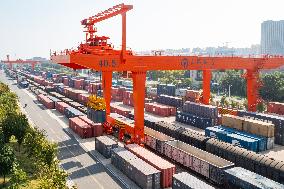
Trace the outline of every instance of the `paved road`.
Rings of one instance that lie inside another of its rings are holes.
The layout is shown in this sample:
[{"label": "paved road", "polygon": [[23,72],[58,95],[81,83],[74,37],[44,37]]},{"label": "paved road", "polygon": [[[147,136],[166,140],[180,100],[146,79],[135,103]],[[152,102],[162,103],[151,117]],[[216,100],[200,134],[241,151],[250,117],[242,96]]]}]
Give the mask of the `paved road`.
[{"label": "paved road", "polygon": [[13,84],[13,81],[7,79],[2,71],[0,71],[0,81],[9,84],[12,90],[17,93],[21,105],[28,104],[28,105],[25,109],[30,118],[34,123],[38,127],[45,130],[49,140],[53,141],[58,142],[59,148],[59,153],[58,158],[61,162],[62,167],[69,173],[72,181],[75,182],[80,189],[98,188],[115,189],[120,188],[124,188],[116,180],[116,178],[113,178],[107,171],[103,165],[95,160],[81,147],[76,139],[72,135],[62,128],[56,119],[55,119],[49,114],[47,112],[42,105],[41,105],[23,90],[18,88],[17,85]]}]

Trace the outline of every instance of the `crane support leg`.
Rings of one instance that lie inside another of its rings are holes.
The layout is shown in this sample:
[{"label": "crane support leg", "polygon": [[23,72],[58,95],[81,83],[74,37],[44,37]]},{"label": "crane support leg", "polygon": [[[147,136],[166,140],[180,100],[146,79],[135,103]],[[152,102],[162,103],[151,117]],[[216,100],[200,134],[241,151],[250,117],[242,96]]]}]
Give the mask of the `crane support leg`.
[{"label": "crane support leg", "polygon": [[110,113],[110,108],[111,94],[112,78],[112,72],[110,71],[105,71],[103,72],[102,73],[102,82],[103,92],[106,104],[106,114],[109,115]]},{"label": "crane support leg", "polygon": [[209,103],[210,99],[210,89],[211,73],[212,75],[211,70],[203,70],[203,103],[205,104],[209,104],[210,102]]},{"label": "crane support leg", "polygon": [[126,13],[122,13],[121,16],[122,14],[122,49],[121,54],[122,52],[121,57],[121,62],[124,63],[125,63],[125,59],[126,47]]},{"label": "crane support leg", "polygon": [[133,90],[134,110],[134,117],[135,121],[134,134],[134,142],[138,144],[144,143],[144,108],[145,92],[146,72],[132,72],[133,84]]},{"label": "crane support leg", "polygon": [[255,112],[257,108],[258,92],[258,79],[259,73],[257,71],[247,70],[246,79],[247,77],[247,91],[248,109],[249,111],[253,111]]},{"label": "crane support leg", "polygon": [[34,71],[35,65],[34,63],[31,64],[32,70],[33,71]]}]

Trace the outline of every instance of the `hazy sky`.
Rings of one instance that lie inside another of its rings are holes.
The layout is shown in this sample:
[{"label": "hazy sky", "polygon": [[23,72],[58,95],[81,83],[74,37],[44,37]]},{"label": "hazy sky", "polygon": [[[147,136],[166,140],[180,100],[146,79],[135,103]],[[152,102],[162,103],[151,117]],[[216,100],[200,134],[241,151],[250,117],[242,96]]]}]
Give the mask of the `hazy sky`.
[{"label": "hazy sky", "polygon": [[[260,43],[260,26],[262,21],[267,20],[284,20],[284,0],[168,0],[130,0],[126,1],[104,0],[0,0],[0,59],[4,59],[6,54],[10,54],[12,58],[27,58],[35,56],[40,56],[49,58],[49,49],[58,50],[77,46],[79,42],[84,40],[84,35],[80,22],[81,20],[120,3],[131,4],[135,7],[127,15],[127,46],[137,51],[154,49],[203,47],[210,46],[222,46],[226,42],[230,42],[228,46],[243,47],[247,47],[251,45]],[[119,48],[121,44],[121,15],[98,24],[96,24],[100,34],[105,35],[111,38],[110,42]]]}]

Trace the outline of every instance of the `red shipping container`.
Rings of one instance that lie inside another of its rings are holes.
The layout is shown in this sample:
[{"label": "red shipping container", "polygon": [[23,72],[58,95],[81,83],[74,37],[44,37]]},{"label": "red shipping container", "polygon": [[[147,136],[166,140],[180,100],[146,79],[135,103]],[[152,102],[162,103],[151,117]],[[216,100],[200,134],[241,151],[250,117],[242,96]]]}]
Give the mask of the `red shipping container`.
[{"label": "red shipping container", "polygon": [[78,96],[78,101],[83,104],[86,105],[87,101],[88,103],[88,99],[90,95],[91,94],[86,93],[88,94],[80,93]]},{"label": "red shipping container", "polygon": [[56,110],[63,114],[64,114],[64,112],[65,108],[70,107],[69,105],[64,102],[56,102],[55,104]]},{"label": "red shipping container", "polygon": [[101,136],[103,133],[103,127],[101,123],[95,123],[92,121],[86,116],[79,116],[79,118],[88,124],[88,125],[92,127],[93,131],[93,135],[94,137]]},{"label": "red shipping container", "polygon": [[267,112],[272,113],[278,114],[280,115],[284,115],[284,103],[276,102],[269,102],[267,108]]},{"label": "red shipping container", "polygon": [[76,79],[74,82],[74,88],[77,89],[83,89],[83,84],[84,80],[82,79]]},{"label": "red shipping container", "polygon": [[115,106],[111,105],[111,112],[119,114],[125,117],[129,117],[129,114],[131,111],[122,107]]},{"label": "red shipping container", "polygon": [[73,117],[75,118],[70,118],[69,121],[69,127],[77,134],[82,138],[89,138],[93,137],[93,131],[91,127],[85,122],[79,118],[77,117]]},{"label": "red shipping container", "polygon": [[42,94],[39,94],[37,97],[37,98],[39,101],[40,102],[48,109],[53,109],[54,107],[54,102],[52,101],[48,98]]},{"label": "red shipping container", "polygon": [[160,181],[162,189],[163,188],[171,187],[172,183],[172,177],[175,173],[176,169],[175,165],[171,163],[150,151],[136,144],[128,144],[130,145],[126,145],[125,148],[154,167],[160,171],[161,171],[161,176]]}]

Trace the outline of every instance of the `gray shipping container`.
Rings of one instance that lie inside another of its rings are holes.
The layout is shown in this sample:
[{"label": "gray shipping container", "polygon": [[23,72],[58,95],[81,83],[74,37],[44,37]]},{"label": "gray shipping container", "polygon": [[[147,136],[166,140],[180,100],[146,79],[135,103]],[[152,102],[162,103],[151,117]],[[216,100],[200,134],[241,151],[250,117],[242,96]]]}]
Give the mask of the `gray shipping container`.
[{"label": "gray shipping container", "polygon": [[180,163],[184,165],[190,169],[208,178],[214,182],[218,184],[223,184],[223,178],[224,170],[225,170],[234,166],[234,163],[228,161],[224,159],[207,152],[187,144],[177,140],[173,141],[170,141],[165,144],[165,155],[175,161]]},{"label": "gray shipping container", "polygon": [[201,180],[194,176],[193,176],[186,172],[182,172],[182,173],[175,174],[173,177],[172,189],[214,189],[214,187],[213,187]]},{"label": "gray shipping container", "polygon": [[124,148],[120,147],[119,147],[112,150],[111,161],[112,164],[121,171],[128,177],[132,180],[140,187],[144,189],[160,189],[160,173],[162,173],[129,151]]},{"label": "gray shipping container", "polygon": [[107,136],[98,136],[100,137],[96,137],[95,144],[95,149],[105,157],[108,158],[112,157],[111,156],[111,150],[118,147],[118,143]]},{"label": "gray shipping container", "polygon": [[252,172],[240,167],[235,167],[225,171],[225,185],[229,188],[233,188],[240,189],[238,188],[247,189],[284,189],[284,185],[281,184],[264,177],[253,172]]}]

